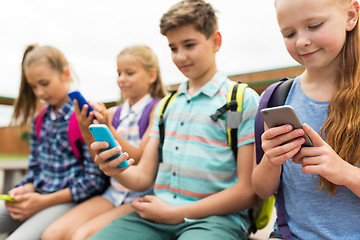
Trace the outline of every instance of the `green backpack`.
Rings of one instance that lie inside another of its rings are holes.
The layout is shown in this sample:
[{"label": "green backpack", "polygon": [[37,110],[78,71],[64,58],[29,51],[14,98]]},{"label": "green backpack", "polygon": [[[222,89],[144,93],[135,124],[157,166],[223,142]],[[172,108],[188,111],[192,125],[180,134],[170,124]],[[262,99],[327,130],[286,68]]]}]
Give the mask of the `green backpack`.
[{"label": "green backpack", "polygon": [[[229,89],[227,97],[227,103],[218,109],[210,117],[213,121],[217,121],[218,118],[226,114],[226,123],[228,144],[232,149],[236,160],[237,156],[237,131],[242,119],[243,97],[245,89],[248,85],[244,83],[235,82]],[[254,233],[259,229],[265,228],[270,221],[275,201],[275,195],[266,200],[259,200],[255,207],[248,211],[251,224],[249,232]],[[165,97],[160,106],[159,116],[159,127],[160,143],[158,147],[159,162],[162,162],[162,151],[165,135],[165,122],[164,113],[167,108],[178,95],[175,90]]]}]

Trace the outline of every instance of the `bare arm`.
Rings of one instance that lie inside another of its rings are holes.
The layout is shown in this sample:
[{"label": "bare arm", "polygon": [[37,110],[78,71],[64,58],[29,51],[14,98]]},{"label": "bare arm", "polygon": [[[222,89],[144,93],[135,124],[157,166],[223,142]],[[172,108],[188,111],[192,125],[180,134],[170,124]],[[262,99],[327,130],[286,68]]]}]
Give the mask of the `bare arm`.
[{"label": "bare arm", "polygon": [[262,136],[262,147],[264,151],[264,155],[259,165],[255,167],[252,176],[252,183],[255,193],[263,199],[266,199],[275,193],[279,186],[280,182],[280,177],[282,168],[282,164],[295,155],[300,149],[304,141],[304,138],[300,138],[283,145],[281,144],[287,141],[301,136],[305,133],[302,129],[292,131],[292,127],[289,125],[283,125],[285,126],[276,127],[269,129],[265,125],[266,130]]},{"label": "bare arm", "polygon": [[155,222],[169,224],[177,224],[183,222],[184,218],[195,219],[199,219],[214,215],[226,215],[252,207],[258,199],[252,189],[250,180],[253,163],[253,144],[249,144],[238,148],[238,170],[237,172],[238,180],[236,184],[226,189],[207,197],[192,203],[180,206],[173,206],[168,204],[155,196],[149,195],[142,198],[135,199],[132,203],[133,207],[141,217]]},{"label": "bare arm", "polygon": [[152,126],[153,116],[154,109],[155,109],[157,104],[154,105],[150,114],[149,124],[143,136],[142,137],[141,142],[139,147],[137,147],[127,142],[116,130],[112,125],[112,121],[116,108],[112,108],[108,110],[106,109],[105,105],[98,103],[96,104],[92,104],[96,112],[95,111],[95,115],[97,118],[96,123],[99,123],[106,124],[109,128],[115,138],[124,151],[128,153],[134,160],[136,165],[138,163],[144,151],[145,146],[149,139],[148,135],[150,130]]},{"label": "bare arm", "polygon": [[253,166],[254,150],[254,143],[242,146],[238,148],[237,173],[238,180],[236,184],[224,190],[195,202],[190,204],[177,207],[177,212],[182,218],[186,217],[187,218],[198,219],[214,215],[225,215],[229,214],[253,207],[258,199],[252,188],[251,183],[251,175]]},{"label": "bare arm", "polygon": [[113,160],[109,161],[107,159],[121,152],[121,147],[113,148],[103,152],[101,152],[101,149],[108,147],[108,143],[104,142],[95,142],[91,144],[91,148],[96,152],[95,161],[98,166],[105,174],[114,178],[121,184],[126,187],[132,190],[137,191],[143,191],[149,188],[154,182],[157,173],[158,165],[158,155],[157,148],[159,143],[159,139],[154,137],[150,137],[140,161],[137,165],[133,165],[133,161],[131,158],[129,161],[130,166],[127,168],[118,168],[117,165],[124,161],[128,156],[127,152],[121,155],[121,156]]}]

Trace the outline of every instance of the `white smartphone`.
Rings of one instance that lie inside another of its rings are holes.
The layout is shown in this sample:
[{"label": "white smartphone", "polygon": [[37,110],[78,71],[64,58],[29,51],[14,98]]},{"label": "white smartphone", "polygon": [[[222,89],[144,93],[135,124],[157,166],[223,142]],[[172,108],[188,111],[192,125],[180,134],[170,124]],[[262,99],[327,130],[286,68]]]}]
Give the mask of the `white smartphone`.
[{"label": "white smartphone", "polygon": [[[265,108],[260,111],[261,114],[264,120],[268,126],[270,128],[280,126],[285,124],[289,124],[293,126],[294,129],[302,128],[302,124],[293,108],[289,105],[281,105],[283,106],[279,106],[270,108]],[[302,146],[309,147],[310,147],[314,146],[311,140],[306,133],[305,133],[303,137],[305,138],[305,142]]]}]

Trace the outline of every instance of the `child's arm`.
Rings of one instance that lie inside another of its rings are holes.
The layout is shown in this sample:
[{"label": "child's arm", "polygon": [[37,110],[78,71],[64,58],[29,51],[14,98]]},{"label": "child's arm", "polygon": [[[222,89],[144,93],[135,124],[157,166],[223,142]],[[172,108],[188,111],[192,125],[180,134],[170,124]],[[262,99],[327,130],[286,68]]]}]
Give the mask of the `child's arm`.
[{"label": "child's arm", "polygon": [[214,215],[226,215],[240,211],[249,208],[253,207],[257,200],[257,197],[253,191],[251,185],[251,174],[253,166],[254,150],[254,143],[238,147],[238,153],[237,172],[238,180],[236,184],[224,190],[190,204],[179,206],[172,206],[162,201],[154,196],[146,196],[140,199],[136,199],[132,204],[135,210],[139,213],[142,218],[161,223],[170,224],[177,224],[183,222],[184,218],[195,219],[199,219]]},{"label": "child's arm", "polygon": [[295,163],[302,164],[302,172],[305,174],[309,173],[312,174],[318,174],[322,176],[331,182],[337,185],[343,185],[350,189],[353,193],[360,197],[360,169],[357,167],[350,164],[344,160],[322,139],[320,135],[315,132],[309,125],[305,124],[303,126],[304,131],[309,135],[315,146],[310,148],[302,148],[299,153],[294,156],[293,160]]},{"label": "child's arm", "polygon": [[300,137],[305,133],[301,128],[293,131],[291,125],[284,125],[279,127],[275,127],[270,129],[265,125],[266,130],[262,136],[262,147],[264,151],[264,155],[259,165],[255,167],[252,176],[252,183],[254,190],[262,199],[266,199],[275,193],[279,186],[282,167],[282,164],[295,155],[300,150],[301,146],[304,142],[304,138],[300,138],[283,145],[282,144],[287,141],[296,138]]},{"label": "child's arm", "polygon": [[120,168],[116,166],[128,158],[129,154],[125,153],[113,160],[106,160],[111,157],[121,152],[122,151],[121,147],[117,147],[101,152],[101,149],[107,148],[109,146],[107,142],[95,142],[91,144],[91,148],[96,152],[95,161],[98,166],[105,174],[114,178],[121,184],[126,187],[132,190],[137,191],[143,191],[147,189],[154,183],[157,172],[158,164],[158,152],[159,139],[154,137],[150,137],[140,161],[137,165],[132,165],[134,160],[130,159],[128,161],[131,166],[127,168]]},{"label": "child's arm", "polygon": [[149,124],[148,125],[147,129],[142,137],[140,146],[136,147],[129,143],[121,136],[120,135],[112,125],[111,122],[112,121],[115,110],[115,108],[109,109],[109,111],[107,111],[105,105],[101,104],[102,103],[98,103],[92,105],[96,111],[95,114],[97,118],[96,123],[99,123],[106,124],[119,144],[123,149],[123,151],[127,152],[134,160],[136,165],[138,163],[141,157],[144,150],[145,146],[149,139],[148,134],[149,130],[151,129],[153,118],[153,113],[155,109],[157,104],[154,105],[150,114]]}]

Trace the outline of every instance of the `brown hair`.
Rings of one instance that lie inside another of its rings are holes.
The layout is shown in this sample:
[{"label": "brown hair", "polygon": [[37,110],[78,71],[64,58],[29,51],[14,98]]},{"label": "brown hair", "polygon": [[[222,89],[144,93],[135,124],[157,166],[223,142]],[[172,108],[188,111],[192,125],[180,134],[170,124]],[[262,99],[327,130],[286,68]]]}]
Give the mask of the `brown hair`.
[{"label": "brown hair", "polygon": [[160,21],[160,30],[161,34],[165,35],[168,31],[181,26],[188,25],[193,25],[196,30],[204,34],[208,39],[218,28],[218,24],[216,15],[214,10],[211,5],[202,0],[184,0],[172,6],[162,17]]},{"label": "brown hair", "polygon": [[30,66],[36,62],[40,60],[46,61],[50,66],[53,69],[59,72],[59,73],[63,73],[64,68],[70,66],[64,55],[57,48],[50,46],[40,46],[36,44],[33,44],[28,46],[24,52],[22,61],[21,66],[21,81],[18,96],[14,104],[14,111],[12,117],[12,124],[17,124],[24,125],[28,123],[35,114],[36,111],[39,104],[39,101],[35,95],[26,78],[25,74],[25,70]]},{"label": "brown hair", "polygon": [[157,77],[155,81],[150,85],[149,90],[149,94],[150,94],[152,98],[162,98],[166,95],[166,91],[164,86],[162,82],[159,64],[158,59],[156,55],[152,50],[151,48],[145,45],[133,45],[135,46],[131,46],[124,49],[118,54],[117,58],[127,54],[132,55],[138,57],[139,60],[141,64],[147,71],[154,70],[157,72]]},{"label": "brown hair", "polygon": [[[337,154],[347,162],[355,166],[358,165],[360,158],[360,76],[360,53],[359,48],[360,44],[359,31],[359,18],[353,30],[347,32],[346,40],[340,55],[341,56],[338,68],[339,69],[337,79],[338,79],[337,94],[334,94],[329,104],[327,120],[321,130],[322,137],[325,135],[326,141],[334,150]],[[329,195],[333,195],[337,193],[336,185],[332,183],[320,176],[320,181],[319,190],[326,186],[328,191]],[[349,1],[347,0],[345,4],[349,4]]]}]

